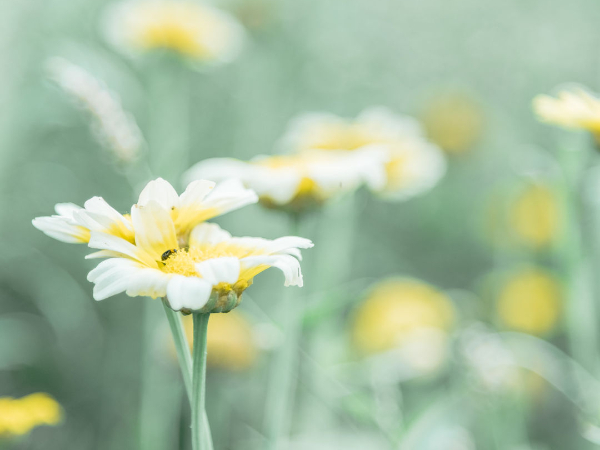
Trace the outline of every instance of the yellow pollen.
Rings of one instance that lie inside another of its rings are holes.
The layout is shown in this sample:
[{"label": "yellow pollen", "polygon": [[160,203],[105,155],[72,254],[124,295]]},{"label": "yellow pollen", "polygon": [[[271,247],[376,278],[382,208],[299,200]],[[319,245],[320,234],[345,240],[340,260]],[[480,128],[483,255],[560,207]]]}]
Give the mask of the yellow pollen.
[{"label": "yellow pollen", "polygon": [[[225,243],[213,245],[200,245],[192,247],[188,249],[180,249],[176,252],[171,253],[166,260],[162,262],[162,271],[166,273],[170,273],[193,277],[191,276],[200,277],[195,268],[195,264],[206,260],[225,257],[234,257],[240,259],[252,254],[253,250]],[[226,288],[220,285],[214,289],[224,288],[220,290],[227,291],[231,290],[231,285]]]}]

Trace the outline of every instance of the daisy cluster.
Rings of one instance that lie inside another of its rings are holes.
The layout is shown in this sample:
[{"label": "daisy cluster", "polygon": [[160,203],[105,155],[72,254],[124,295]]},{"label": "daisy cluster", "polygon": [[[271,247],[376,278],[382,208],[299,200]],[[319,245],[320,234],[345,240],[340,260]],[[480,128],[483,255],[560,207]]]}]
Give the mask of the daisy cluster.
[{"label": "daisy cluster", "polygon": [[341,194],[351,192],[364,186],[383,199],[395,201],[404,200],[426,192],[438,183],[446,169],[446,161],[441,150],[427,140],[419,122],[410,117],[400,116],[383,107],[375,107],[366,110],[353,120],[348,120],[329,113],[311,113],[302,115],[292,120],[280,143],[280,154],[273,156],[260,155],[247,162],[231,158],[213,158],[199,162],[186,173],[185,178],[189,181],[205,177],[209,174],[217,180],[233,177],[240,179],[248,187],[256,191],[262,203],[268,206],[301,211],[324,202]]}]

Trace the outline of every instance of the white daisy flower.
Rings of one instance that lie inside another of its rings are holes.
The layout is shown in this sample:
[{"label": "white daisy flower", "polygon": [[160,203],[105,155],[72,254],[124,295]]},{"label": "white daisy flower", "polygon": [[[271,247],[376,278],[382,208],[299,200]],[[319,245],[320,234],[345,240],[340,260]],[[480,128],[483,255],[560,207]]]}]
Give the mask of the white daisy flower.
[{"label": "white daisy flower", "polygon": [[534,98],[533,103],[534,110],[538,117],[541,121],[569,128],[582,129],[589,131],[595,134],[600,134],[600,98],[596,95],[591,93],[582,87],[576,86],[572,86],[559,92],[556,98],[545,95],[540,95]]},{"label": "white daisy flower", "polygon": [[121,51],[132,54],[142,53],[158,49],[165,49],[174,51],[189,58],[205,62],[229,62],[238,55],[244,38],[244,32],[240,24],[232,16],[209,5],[193,1],[153,0],[127,0],[109,7],[105,19],[105,32],[107,39]]},{"label": "white daisy flower", "polygon": [[340,151],[307,151],[296,154],[269,156],[259,156],[248,162],[238,160],[231,158],[214,158],[199,162],[184,175],[185,180],[199,179],[208,175],[217,180],[231,177],[239,179],[248,187],[255,191],[266,206],[283,207],[297,211],[321,204],[330,198],[345,192],[352,192],[364,184],[375,190],[382,188],[386,179],[384,166],[387,156],[386,152],[375,146],[351,153]]},{"label": "white daisy flower", "polygon": [[215,224],[203,223],[194,228],[185,247],[179,245],[173,221],[167,208],[153,200],[142,206],[137,204],[131,212],[135,231],[136,245],[110,235],[92,232],[90,247],[100,249],[113,257],[102,262],[89,274],[88,280],[95,284],[93,294],[96,301],[124,292],[131,296],[166,297],[171,308],[177,311],[228,312],[240,303],[242,292],[253,283],[253,277],[272,266],[283,271],[286,286],[303,286],[299,261],[301,248],[309,248],[314,245],[307,239],[290,236],[272,240],[247,237],[235,238]]},{"label": "white daisy flower", "polygon": [[389,200],[401,200],[420,194],[434,187],[444,174],[446,169],[446,161],[441,149],[427,141],[423,129],[417,120],[410,117],[397,115],[382,107],[374,107],[363,111],[355,120],[348,120],[328,113],[310,113],[302,115],[292,121],[280,144],[288,152],[298,152],[307,150],[340,151],[363,151],[368,148],[383,149],[388,156],[385,167],[386,175],[385,182],[373,190]]},{"label": "white daisy flower", "polygon": [[[200,223],[252,203],[256,203],[258,199],[254,191],[244,188],[238,180],[226,180],[215,187],[215,182],[200,180],[190,184],[180,197],[171,184],[163,179],[159,178],[148,183],[139,196],[138,205],[144,205],[151,201],[157,202],[169,212],[174,224],[179,242],[185,242],[191,230]],[[102,233],[122,239],[131,244],[136,244],[134,229],[130,214],[121,214],[100,197],[94,197],[85,203],[83,208],[71,203],[59,203],[55,208],[57,215],[35,218],[32,222],[35,227],[49,236],[66,243],[88,243],[92,232]],[[106,256],[102,251],[96,256]]]}]

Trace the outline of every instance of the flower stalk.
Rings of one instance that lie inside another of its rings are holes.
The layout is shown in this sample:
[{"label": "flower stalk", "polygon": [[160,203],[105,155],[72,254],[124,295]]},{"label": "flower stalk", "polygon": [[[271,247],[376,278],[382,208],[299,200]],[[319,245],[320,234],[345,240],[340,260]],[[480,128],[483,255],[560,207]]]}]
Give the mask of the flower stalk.
[{"label": "flower stalk", "polygon": [[[295,389],[294,376],[297,371],[298,361],[298,345],[301,334],[302,312],[292,289],[285,289],[280,306],[279,323],[284,339],[273,360],[269,375],[270,381],[270,388],[267,394],[265,416],[265,428],[267,440],[266,450],[275,450],[281,447],[281,441],[289,432]],[[292,234],[296,233],[299,228],[300,220],[298,215],[292,215],[292,221],[290,226]]]},{"label": "flower stalk", "polygon": [[[163,300],[163,305],[173,338],[186,392],[190,405],[192,404],[192,393],[193,363],[191,354],[188,346],[184,328],[181,318],[181,315],[170,308],[165,300]],[[209,450],[213,450],[213,445],[211,431],[206,413],[204,410],[203,417],[204,435],[205,445],[204,449]]]},{"label": "flower stalk", "polygon": [[208,321],[211,314],[208,313],[193,313],[193,320],[194,329],[193,334],[193,360],[192,383],[192,446],[193,450],[208,450],[206,433],[209,429],[208,424],[205,428],[205,404],[206,382],[207,335]]}]

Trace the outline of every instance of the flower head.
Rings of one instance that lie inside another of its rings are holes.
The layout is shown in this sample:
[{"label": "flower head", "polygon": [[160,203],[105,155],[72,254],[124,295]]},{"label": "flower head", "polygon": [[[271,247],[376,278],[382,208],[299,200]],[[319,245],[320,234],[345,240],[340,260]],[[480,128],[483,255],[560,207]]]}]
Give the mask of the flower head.
[{"label": "flower head", "polygon": [[352,191],[365,184],[373,188],[382,187],[385,180],[384,163],[387,157],[385,152],[377,149],[366,148],[360,151],[350,153],[341,151],[306,151],[294,154],[271,156],[261,156],[247,162],[229,158],[216,158],[202,161],[191,168],[184,177],[189,180],[210,176],[217,180],[232,177],[238,178],[248,187],[256,191],[264,205],[299,211],[318,205],[333,197],[342,193]]},{"label": "flower head", "polygon": [[282,139],[282,146],[291,153],[307,150],[362,152],[369,150],[382,152],[387,156],[385,160],[385,177],[383,183],[370,187],[383,197],[392,200],[401,200],[420,194],[432,188],[445,173],[446,165],[445,159],[440,149],[426,140],[421,126],[415,119],[396,115],[385,108],[377,107],[364,110],[355,120],[347,120],[331,114],[319,113],[310,113],[301,116],[292,121],[286,134]]},{"label": "flower head", "polygon": [[561,216],[559,202],[556,195],[549,186],[539,183],[531,183],[520,191],[514,202],[510,206],[510,222],[511,228],[518,239],[525,244],[538,248],[550,245],[555,242],[560,230]]},{"label": "flower head", "polygon": [[556,98],[545,95],[540,95],[533,99],[533,107],[538,117],[541,121],[569,128],[582,129],[589,131],[595,134],[600,133],[600,99],[595,95],[580,87],[573,87],[559,92]]},{"label": "flower head", "polygon": [[[271,240],[250,237],[234,238],[215,224],[201,223],[209,218],[256,201],[255,192],[244,189],[236,179],[222,183],[212,191],[214,183],[204,180],[193,181],[180,197],[169,183],[159,178],[147,185],[140,195],[138,203],[132,207],[130,216],[125,217],[118,214],[102,200],[103,214],[95,213],[88,208],[60,206],[58,216],[34,219],[34,225],[51,236],[70,242],[88,242],[88,247],[100,250],[87,258],[108,258],[89,273],[88,279],[94,283],[94,299],[101,300],[125,291],[130,296],[166,297],[173,310],[213,312],[227,312],[239,304],[241,293],[252,283],[254,276],[273,266],[284,272],[286,286],[292,285],[303,286],[299,262],[301,248],[309,248],[313,246],[309,240],[292,236]],[[116,222],[127,231],[113,231],[112,226]]]},{"label": "flower head", "polygon": [[[199,223],[257,201],[256,195],[252,190],[246,189],[236,180],[226,180],[215,187],[215,183],[204,180],[197,181],[189,185],[181,197],[166,180],[159,178],[148,183],[139,196],[138,205],[144,206],[151,201],[155,201],[168,211],[174,223],[178,240],[185,242],[191,230]],[[33,220],[33,225],[49,236],[66,243],[88,243],[92,232],[107,234],[135,244],[135,234],[130,214],[121,214],[100,197],[95,197],[85,202],[83,208],[71,203],[60,203],[55,206],[56,215],[45,217],[39,217]]]},{"label": "flower head", "polygon": [[426,106],[422,118],[428,137],[450,155],[457,155],[468,152],[481,135],[484,123],[483,111],[479,105],[469,96],[459,92],[453,92],[437,97]]},{"label": "flower head", "polygon": [[103,256],[113,256],[98,265],[88,276],[88,280],[95,283],[94,298],[98,301],[125,291],[130,296],[166,297],[171,308],[175,310],[211,312],[228,312],[240,303],[242,292],[252,284],[254,276],[271,267],[276,267],[284,273],[286,286],[302,286],[302,276],[299,263],[300,248],[312,248],[312,243],[306,239],[290,236],[272,240],[247,237],[235,238],[215,224],[203,223],[194,228],[185,247],[179,244],[169,212],[156,202],[151,202],[146,205],[133,207],[132,216],[136,240],[136,246],[124,240],[101,233],[93,233],[88,246],[103,250]]},{"label": "flower head", "polygon": [[454,310],[451,302],[447,296],[435,288],[419,280],[398,278],[385,280],[374,286],[363,303],[356,310],[352,333],[354,343],[359,351],[366,354],[376,353],[400,346],[410,341],[412,333],[427,329],[434,329],[447,332],[450,328],[454,321]]},{"label": "flower head", "polygon": [[541,250],[552,246],[560,235],[562,219],[562,209],[556,194],[548,183],[540,180],[529,180],[513,189],[501,189],[491,195],[485,211],[485,232],[495,245],[508,248],[524,246],[536,250]]},{"label": "flower head", "polygon": [[500,320],[510,328],[534,334],[545,334],[554,328],[559,320],[562,301],[562,288],[556,277],[546,270],[534,267],[528,267],[516,272],[509,277],[502,286],[497,299],[497,309]]},{"label": "flower head", "polygon": [[4,397],[0,398],[0,436],[17,436],[29,433],[33,428],[43,425],[56,425],[61,419],[62,414],[60,406],[50,395],[43,393],[36,393],[17,399],[10,397]]},{"label": "flower head", "polygon": [[106,18],[106,33],[109,40],[120,50],[131,53],[141,53],[159,49],[171,50],[192,59],[207,62],[228,62],[238,55],[243,39],[243,29],[232,16],[208,5],[188,0],[126,0],[109,8]]}]

